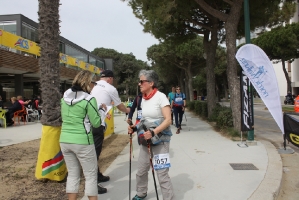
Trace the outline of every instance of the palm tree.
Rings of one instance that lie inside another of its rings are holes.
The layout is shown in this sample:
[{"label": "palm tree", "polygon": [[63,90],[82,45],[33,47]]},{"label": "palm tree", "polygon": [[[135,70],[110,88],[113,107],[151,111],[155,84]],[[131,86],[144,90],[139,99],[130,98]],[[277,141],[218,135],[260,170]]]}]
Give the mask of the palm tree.
[{"label": "palm tree", "polygon": [[39,0],[39,9],[38,13],[39,19],[39,38],[41,50],[41,55],[38,62],[40,70],[40,75],[41,93],[43,100],[43,112],[41,120],[42,126],[42,134],[35,175],[37,179],[47,179],[59,181],[64,180],[66,173],[66,167],[60,150],[59,141],[61,126],[60,100],[61,96],[59,89],[60,83],[59,48],[59,10],[60,0]]}]

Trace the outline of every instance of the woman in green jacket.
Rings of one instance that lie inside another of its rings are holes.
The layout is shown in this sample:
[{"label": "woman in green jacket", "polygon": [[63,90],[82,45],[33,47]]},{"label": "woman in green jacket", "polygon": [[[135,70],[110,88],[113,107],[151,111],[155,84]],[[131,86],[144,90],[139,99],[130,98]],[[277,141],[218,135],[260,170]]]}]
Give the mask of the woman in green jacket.
[{"label": "woman in green jacket", "polygon": [[81,164],[86,181],[85,184],[85,195],[88,196],[89,200],[96,200],[98,196],[97,179],[97,161],[92,132],[92,127],[99,127],[101,124],[100,112],[103,112],[102,108],[98,109],[97,103],[95,98],[89,95],[92,85],[92,73],[86,70],[83,70],[77,74],[72,84],[72,87],[65,92],[63,97],[61,100],[61,105],[62,127],[60,139],[60,145],[66,164],[68,170],[68,174],[66,186],[66,191],[69,200],[77,199],[77,194],[79,190]]}]

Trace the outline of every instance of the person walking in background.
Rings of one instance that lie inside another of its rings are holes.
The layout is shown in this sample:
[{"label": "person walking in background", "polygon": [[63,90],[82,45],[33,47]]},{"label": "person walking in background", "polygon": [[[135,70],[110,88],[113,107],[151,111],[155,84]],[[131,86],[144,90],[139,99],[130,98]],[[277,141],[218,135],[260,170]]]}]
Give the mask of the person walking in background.
[{"label": "person walking in background", "polygon": [[[141,103],[142,113],[142,119],[137,125],[129,126],[128,131],[131,135],[137,128],[139,142],[140,146],[140,149],[138,161],[138,170],[136,176],[136,184],[137,193],[132,200],[141,200],[146,198],[148,187],[148,172],[150,168],[150,162],[148,149],[146,141],[150,141],[154,144],[150,146],[153,156],[158,156],[161,154],[169,154],[170,139],[172,135],[170,127],[171,121],[171,111],[169,102],[165,94],[158,91],[157,87],[158,81],[158,75],[152,70],[141,70],[139,74],[139,82],[140,90],[143,95],[143,99]],[[174,200],[174,194],[172,184],[168,173],[170,168],[166,167],[161,169],[156,170],[162,194],[164,200]],[[148,130],[144,132],[143,125],[145,125]]]},{"label": "person walking in background", "polygon": [[[97,81],[91,92],[91,95],[96,98],[97,102],[99,106],[103,104],[108,105],[106,106],[111,106],[111,102],[113,101],[115,106],[121,111],[126,113],[130,113],[130,109],[125,106],[121,101],[119,97],[118,91],[116,89],[112,84],[113,84],[113,72],[110,70],[104,70],[100,75],[100,81]],[[104,118],[100,127],[93,127],[93,135],[94,139],[97,158],[97,160],[98,160],[102,150],[102,146],[104,139],[105,123]],[[102,182],[106,182],[110,180],[110,176],[105,176],[100,172],[100,168],[98,166],[98,183]],[[102,187],[99,183],[98,186],[101,187],[101,192],[106,194],[107,190],[107,189]]]},{"label": "person walking in background", "polygon": [[137,107],[137,115],[135,123],[135,125],[138,124],[141,119],[142,115],[141,103],[142,101],[142,93],[140,93],[140,94],[136,96],[134,100],[131,108],[130,109],[130,113],[129,113],[127,122],[129,125],[132,121],[132,118],[134,113]]},{"label": "person walking in background", "polygon": [[66,191],[69,200],[76,200],[79,189],[81,164],[85,178],[85,195],[88,196],[89,200],[96,200],[99,192],[97,186],[97,162],[91,125],[98,128],[101,124],[101,119],[96,99],[90,95],[91,87],[92,73],[86,70],[84,70],[79,72],[73,80],[72,87],[65,92],[61,101],[61,106],[62,126],[60,138],[60,146],[66,165],[68,172],[66,187]]},{"label": "person walking in background", "polygon": [[[172,87],[172,91],[168,94],[168,99],[170,103],[170,106],[172,102],[175,94],[175,87]],[[173,124],[173,110],[171,106],[171,120],[172,122],[171,123]]]},{"label": "person walking in background", "polygon": [[181,93],[180,88],[181,87],[177,87],[176,90],[176,94],[175,92],[174,98],[172,102],[172,106],[175,118],[175,124],[177,129],[176,134],[179,134],[181,129],[182,129],[181,126],[183,116],[186,104],[186,97],[184,93]]},{"label": "person walking in background", "polygon": [[[126,107],[130,109],[131,111],[131,108],[133,104],[133,103],[130,98],[129,98],[126,104]],[[124,121],[126,121],[126,119],[128,115],[128,112],[127,114],[126,112]]]}]

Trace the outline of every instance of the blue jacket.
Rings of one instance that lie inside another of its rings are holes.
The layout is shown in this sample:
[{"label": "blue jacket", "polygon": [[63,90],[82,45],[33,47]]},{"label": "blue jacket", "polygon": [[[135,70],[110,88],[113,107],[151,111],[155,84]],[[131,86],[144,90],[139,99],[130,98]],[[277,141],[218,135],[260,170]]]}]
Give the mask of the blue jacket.
[{"label": "blue jacket", "polygon": [[[137,129],[138,136],[144,133],[143,125],[144,125],[148,128],[146,129],[152,130],[154,129],[161,124],[164,120],[165,119],[161,119],[153,122],[149,122],[146,120],[142,119],[137,125],[136,127]],[[155,137],[152,137],[151,140],[153,144],[158,144],[162,142],[170,142],[170,141],[172,134],[170,126],[161,132],[162,134],[160,138],[158,135],[155,135]]]}]

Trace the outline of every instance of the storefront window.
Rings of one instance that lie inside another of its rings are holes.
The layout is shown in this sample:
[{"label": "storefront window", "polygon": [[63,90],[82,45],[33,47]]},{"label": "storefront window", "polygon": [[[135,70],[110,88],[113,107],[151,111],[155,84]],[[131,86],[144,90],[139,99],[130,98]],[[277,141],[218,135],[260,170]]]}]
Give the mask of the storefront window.
[{"label": "storefront window", "polygon": [[65,53],[65,44],[64,43],[60,41],[59,43],[59,47],[60,53]]},{"label": "storefront window", "polygon": [[96,66],[96,59],[90,56],[89,57],[89,63],[92,65]]},{"label": "storefront window", "polygon": [[101,61],[97,60],[96,62],[96,66],[100,68],[100,69],[104,69],[104,63]]},{"label": "storefront window", "polygon": [[17,34],[16,32],[17,30],[16,21],[0,21],[0,29],[4,29],[3,30],[11,33],[16,35]]},{"label": "storefront window", "polygon": [[39,39],[38,41],[38,33],[37,29],[23,22],[22,25],[22,37],[24,38],[38,43]]},{"label": "storefront window", "polygon": [[78,59],[82,61],[87,62],[88,60],[88,55],[74,48],[69,45],[65,44],[65,54]]}]

